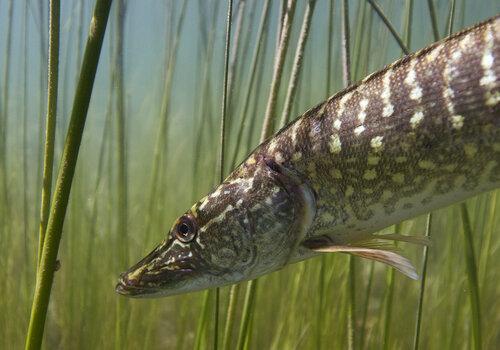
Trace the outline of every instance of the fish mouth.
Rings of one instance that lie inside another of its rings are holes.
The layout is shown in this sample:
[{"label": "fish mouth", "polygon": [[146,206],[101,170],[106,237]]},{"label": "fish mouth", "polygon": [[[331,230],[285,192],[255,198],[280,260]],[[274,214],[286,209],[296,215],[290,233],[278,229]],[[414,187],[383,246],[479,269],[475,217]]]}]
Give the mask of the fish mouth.
[{"label": "fish mouth", "polygon": [[176,290],[180,288],[186,281],[189,277],[193,276],[195,269],[188,267],[179,268],[177,266],[174,270],[166,269],[163,271],[153,272],[141,274],[141,270],[124,273],[119,280],[115,287],[115,290],[118,294],[129,297],[144,298],[158,296],[164,296],[176,294]]},{"label": "fish mouth", "polygon": [[[144,258],[131,267],[121,275],[114,289],[118,294],[129,297],[150,297],[176,294],[176,291],[184,286],[196,273],[199,269],[194,266],[194,262],[189,255],[189,251],[179,251],[181,250],[168,251],[172,248],[170,242],[161,244]],[[165,254],[166,249],[169,253]]]}]

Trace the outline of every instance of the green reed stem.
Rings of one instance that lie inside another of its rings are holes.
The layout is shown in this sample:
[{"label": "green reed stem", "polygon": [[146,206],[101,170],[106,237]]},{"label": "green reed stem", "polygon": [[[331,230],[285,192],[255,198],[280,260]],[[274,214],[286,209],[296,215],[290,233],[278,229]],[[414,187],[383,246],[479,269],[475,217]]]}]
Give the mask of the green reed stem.
[{"label": "green reed stem", "polygon": [[38,257],[38,264],[40,263],[49,214],[50,206],[50,199],[52,187],[55,136],[56,128],[57,105],[59,66],[59,49],[60,15],[60,0],[50,0],[49,37],[48,79],[48,85],[47,110],[45,128],[45,140],[43,162],[43,176],[40,215]]},{"label": "green reed stem", "polygon": [[226,315],[226,319],[223,340],[223,344],[222,349],[227,350],[231,348],[232,338],[234,325],[234,321],[237,309],[236,307],[240,288],[241,284],[236,284],[231,287],[229,294],[229,301]]},{"label": "green reed stem", "polygon": [[69,127],[57,180],[48,223],[40,265],[38,270],[34,297],[26,342],[26,349],[37,349],[41,347],[47,310],[56,266],[56,261],[69,197],[88,109],[108,18],[112,0],[97,0],[94,11],[74,101]]},{"label": "green reed stem", "polygon": [[[415,334],[413,346],[413,350],[418,350],[420,343],[420,339],[422,319],[422,315],[424,299],[425,292],[427,271],[428,263],[428,246],[425,244],[423,253],[422,272],[420,288],[417,310],[416,324],[415,329]],[[432,230],[432,212],[427,215],[426,231],[425,236],[430,238]]]},{"label": "green reed stem", "polygon": [[292,104],[292,99],[294,99],[297,87],[297,82],[301,69],[304,56],[304,51],[310,30],[310,26],[316,0],[308,0],[305,11],[300,34],[298,41],[290,79],[287,92],[280,123],[280,127],[284,126],[288,122],[290,115]]},{"label": "green reed stem", "polygon": [[447,35],[451,35],[453,31],[453,26],[455,14],[455,7],[456,3],[455,0],[451,0],[450,4],[450,8],[447,21],[446,31]]},{"label": "green reed stem", "polygon": [[[274,112],[276,107],[277,95],[280,83],[287,49],[296,2],[295,0],[288,0],[286,12],[281,32],[281,37],[280,44],[274,67],[273,77],[271,83],[271,90],[269,96],[260,139],[263,143],[272,131],[273,122],[276,116]],[[248,325],[254,304],[256,290],[257,288],[257,280],[253,280],[248,282],[245,296],[245,300],[242,314],[242,318],[238,341],[237,349],[242,349],[244,345],[248,330]]]},{"label": "green reed stem", "polygon": [[206,290],[203,294],[203,299],[202,303],[201,312],[198,320],[196,333],[194,343],[194,349],[197,350],[204,348],[203,345],[203,339],[206,327],[206,324],[208,320],[209,310],[209,302],[212,290]]},{"label": "green reed stem", "polygon": [[428,8],[431,21],[431,25],[434,39],[436,42],[440,38],[438,25],[436,12],[435,7],[434,0],[427,0]]},{"label": "green reed stem", "polygon": [[367,0],[375,11],[379,16],[389,30],[393,37],[404,52],[405,54],[409,54],[410,52],[399,35],[394,27],[384,13],[380,6],[373,0]]},{"label": "green reed stem", "polygon": [[411,37],[412,29],[413,13],[414,1],[412,0],[408,0],[407,5],[407,10],[405,14],[404,23],[405,23],[404,32],[404,41],[405,45],[410,51],[411,47]]},{"label": "green reed stem", "polygon": [[234,33],[234,41],[232,50],[229,54],[228,82],[228,86],[227,90],[229,95],[227,99],[228,101],[228,105],[230,106],[232,102],[233,88],[232,88],[236,71],[238,53],[241,35],[243,21],[245,14],[246,0],[240,0],[238,4],[235,28]]},{"label": "green reed stem", "polygon": [[476,262],[474,250],[473,237],[469,216],[466,204],[462,202],[461,207],[462,221],[463,227],[464,241],[468,283],[470,292],[470,301],[472,313],[472,331],[474,343],[474,349],[482,349],[481,311],[480,308],[479,286],[478,282]]},{"label": "green reed stem", "polygon": [[255,296],[258,283],[258,279],[247,282],[247,288],[243,308],[241,321],[240,326],[238,339],[236,349],[240,350],[244,349],[245,341],[249,336],[248,332],[251,315],[253,311],[255,300]]},{"label": "green reed stem", "polygon": [[8,181],[9,173],[8,169],[7,148],[7,142],[9,119],[9,99],[10,87],[9,89],[11,67],[10,63],[11,57],[12,42],[13,8],[14,1],[10,0],[8,5],[7,28],[5,52],[3,71],[3,83],[2,87],[3,91],[3,99],[0,111],[0,179],[2,181],[0,190],[1,192],[4,205],[2,207],[2,212],[0,212],[0,229],[5,233],[4,237],[0,238],[0,246],[9,246],[8,242],[11,238],[11,234],[9,234],[9,222],[6,218],[11,218],[11,207],[9,195],[9,188]]},{"label": "green reed stem", "polygon": [[[326,256],[321,256],[319,275],[319,288],[316,333],[316,346],[317,350],[321,350],[322,344],[321,342],[322,338],[323,321],[324,317],[325,293],[326,283],[327,285],[326,276]],[[330,0],[328,3],[328,21],[327,34],[328,41],[327,43],[326,68],[325,99],[329,96],[331,88],[332,64],[333,25],[334,11],[334,0]]]},{"label": "green reed stem", "polygon": [[234,150],[232,159],[230,164],[234,168],[237,157],[241,145],[243,133],[249,113],[248,112],[250,104],[250,98],[252,94],[256,76],[256,70],[261,52],[264,45],[267,32],[267,25],[269,21],[269,8],[270,0],[265,0],[263,7],[261,18],[256,38],[256,42],[251,61],[249,73],[249,79],[243,104],[242,119],[237,133],[235,150]]},{"label": "green reed stem", "polygon": [[[348,0],[343,0],[342,3],[341,15],[342,19],[342,29],[341,50],[343,74],[343,82],[344,88],[348,87],[351,83],[350,45],[350,37],[349,14]],[[348,330],[347,334],[348,338],[348,349],[355,349],[355,326],[356,322],[355,317],[355,265],[353,256],[349,256],[349,271],[347,287],[347,292],[349,303],[348,314]]]},{"label": "green reed stem", "polygon": [[[124,51],[124,30],[126,11],[126,5],[124,0],[116,0],[116,14],[115,29],[116,37],[113,70],[113,75],[116,109],[116,153],[117,179],[116,183],[117,199],[116,213],[118,217],[116,235],[116,243],[118,248],[117,260],[118,266],[123,267],[127,266],[128,255],[127,233],[128,211],[128,197],[126,147],[127,148],[125,104],[124,97],[124,67],[123,63]],[[124,298],[117,298],[116,318],[115,329],[115,349],[122,349],[125,341],[129,312],[126,312],[126,306]]]},{"label": "green reed stem", "polygon": [[[221,114],[220,137],[219,169],[219,182],[222,183],[225,175],[224,167],[225,149],[225,145],[227,102],[227,97],[230,92],[228,89],[229,63],[231,36],[232,10],[233,4],[233,0],[228,0],[227,5],[226,35],[224,57],[224,69],[223,88],[222,101]],[[218,286],[215,290],[214,321],[214,336],[213,340],[214,350],[218,349],[219,318],[220,289]]]},{"label": "green reed stem", "polygon": [[[388,282],[388,286],[385,307],[384,329],[383,336],[383,348],[387,350],[387,349],[391,349],[390,344],[391,334],[391,330],[392,312],[394,299],[395,279],[395,270],[391,268],[387,270]],[[394,232],[396,234],[400,234],[401,230],[401,224],[396,224]]]},{"label": "green reed stem", "polygon": [[367,319],[370,302],[370,298],[372,291],[374,272],[374,267],[375,265],[373,261],[370,264],[370,268],[368,280],[366,288],[365,298],[362,321],[360,329],[360,335],[359,339],[360,339],[359,349],[364,349],[366,329]]},{"label": "green reed stem", "polygon": [[[237,134],[236,145],[231,162],[231,167],[234,167],[237,159],[238,152],[241,146],[242,136],[248,113],[250,98],[255,80],[257,64],[266,33],[265,29],[267,26],[270,0],[265,0],[263,6],[261,18],[257,34],[257,39],[255,48],[251,59],[249,79],[243,104],[242,119]],[[230,348],[232,341],[233,324],[237,308],[236,307],[240,286],[240,284],[235,284],[230,288],[229,300],[226,317],[226,321],[223,340],[223,349],[225,350]]]},{"label": "green reed stem", "polygon": [[163,90],[162,100],[160,110],[160,120],[155,141],[152,166],[150,186],[149,191],[149,199],[145,232],[146,234],[146,242],[150,241],[152,221],[152,214],[154,210],[154,205],[158,193],[157,189],[160,176],[161,156],[161,150],[163,149],[167,139],[168,129],[169,109],[173,76],[175,70],[181,33],[183,26],[186,10],[187,1],[183,0],[180,15],[178,20],[174,39],[170,50],[170,54],[166,54],[166,58],[165,63],[166,67]]},{"label": "green reed stem", "polygon": [[219,165],[219,181],[223,182],[225,174],[224,167],[225,148],[226,126],[228,94],[230,94],[229,88],[229,60],[230,52],[231,30],[232,9],[233,5],[233,0],[228,0],[227,5],[226,39],[225,41],[224,60],[223,94],[222,95],[221,117],[220,132],[220,142]]},{"label": "green reed stem", "polygon": [[271,84],[262,130],[260,140],[262,142],[272,134],[273,130],[273,122],[276,117],[275,113],[278,95],[288,46],[295,9],[296,0],[288,0],[283,26],[281,29],[281,34],[279,47],[275,62]]}]

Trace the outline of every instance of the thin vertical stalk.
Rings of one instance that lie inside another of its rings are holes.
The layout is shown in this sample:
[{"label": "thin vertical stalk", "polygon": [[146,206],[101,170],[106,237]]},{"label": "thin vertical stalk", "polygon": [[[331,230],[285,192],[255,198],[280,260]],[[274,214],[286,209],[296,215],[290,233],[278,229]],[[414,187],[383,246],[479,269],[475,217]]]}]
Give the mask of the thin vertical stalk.
[{"label": "thin vertical stalk", "polygon": [[[281,29],[281,39],[277,57],[275,63],[270,92],[262,129],[261,134],[260,142],[263,142],[269,135],[272,131],[271,126],[275,117],[274,111],[276,106],[277,93],[279,87],[284,64],[284,60],[291,30],[291,25],[295,8],[296,2],[295,0],[288,0],[286,12],[283,25]],[[245,300],[242,315],[241,325],[239,333],[237,349],[242,349],[245,343],[245,338],[247,337],[248,327],[252,310],[254,306],[255,295],[257,287],[257,279],[248,282],[245,296]]]},{"label": "thin vertical stalk", "polygon": [[[36,188],[43,188],[43,174],[44,140],[42,133],[44,129],[44,122],[46,122],[43,117],[44,108],[48,108],[44,106],[44,99],[45,87],[49,84],[44,82],[48,74],[48,68],[47,63],[49,59],[47,55],[46,29],[47,31],[45,16],[46,6],[44,1],[40,1],[38,4],[38,10],[40,23],[39,24],[39,35],[40,65],[39,90],[40,88],[39,101],[39,106],[38,129],[38,146],[37,159]],[[36,201],[41,203],[41,198],[37,196]],[[50,17],[49,19],[49,32],[50,30]],[[41,253],[38,250],[38,255]]]},{"label": "thin vertical stalk", "polygon": [[455,0],[451,0],[450,4],[450,8],[446,26],[446,31],[447,35],[451,35],[453,31],[453,26],[455,14]]},{"label": "thin vertical stalk", "polygon": [[399,35],[398,34],[396,30],[385,15],[380,6],[373,0],[367,0],[375,11],[379,16],[389,30],[393,37],[404,52],[405,54],[409,54],[410,52]]},{"label": "thin vertical stalk", "polygon": [[93,15],[81,70],[80,78],[77,87],[68,131],[51,207],[40,265],[38,271],[34,297],[26,342],[26,349],[39,349],[42,342],[44,327],[56,265],[57,256],[68,202],[78,156],[79,149],[84,128],[89,104],[103,40],[108,19],[111,0],[97,0]]},{"label": "thin vertical stalk", "polygon": [[276,118],[275,113],[278,94],[288,45],[291,32],[291,28],[296,4],[296,0],[288,0],[286,11],[283,24],[281,31],[280,43],[275,62],[269,97],[268,100],[260,140],[262,142],[269,137],[273,130],[273,120]]},{"label": "thin vertical stalk", "polygon": [[[29,209],[28,194],[28,106],[28,63],[29,65],[28,58],[28,32],[29,28],[28,23],[28,3],[24,3],[23,20],[24,26],[23,41],[23,86],[22,99],[23,103],[22,112],[22,167],[23,205],[23,219],[24,256],[24,260],[26,263],[30,261],[29,248],[29,240],[28,236],[30,219],[28,213]],[[28,286],[31,268],[27,268],[32,264],[26,264],[26,268],[24,269],[25,281],[25,287],[22,291],[29,295]]]},{"label": "thin vertical stalk", "polygon": [[370,302],[370,296],[372,291],[374,272],[374,264],[373,260],[370,264],[370,268],[367,286],[366,287],[365,299],[363,311],[363,316],[361,325],[360,330],[360,335],[359,339],[360,339],[359,349],[364,349],[366,329],[367,319]]},{"label": "thin vertical stalk", "polygon": [[[8,221],[4,218],[11,218],[10,211],[9,191],[8,182],[8,175],[7,142],[9,118],[9,95],[10,91],[9,87],[10,79],[10,65],[12,42],[13,9],[13,0],[10,0],[8,6],[7,27],[5,53],[3,72],[3,83],[2,87],[3,91],[3,99],[2,110],[0,110],[0,175],[2,183],[2,187],[1,189],[4,203],[3,207],[4,211],[0,217],[0,227],[5,233],[7,230]],[[7,237],[11,236],[7,232]]]},{"label": "thin vertical stalk", "polygon": [[[251,61],[249,79],[243,105],[242,119],[238,131],[236,141],[236,145],[231,162],[231,167],[235,166],[237,155],[241,144],[243,132],[247,117],[249,115],[248,110],[251,95],[256,75],[256,69],[258,60],[266,33],[265,29],[268,22],[269,5],[270,1],[266,0],[263,6],[261,18],[257,34],[256,44]],[[227,311],[223,342],[223,349],[225,350],[230,348],[232,341],[233,324],[235,316],[237,299],[239,294],[240,284],[236,284],[231,286]]]},{"label": "thin vertical stalk", "polygon": [[[418,350],[420,343],[421,326],[422,320],[422,315],[424,299],[425,292],[427,271],[428,261],[428,246],[425,244],[423,254],[422,269],[422,273],[420,287],[419,297],[418,301],[416,322],[415,329],[415,334],[413,346],[413,350]],[[432,212],[427,215],[426,231],[425,236],[430,238],[432,230]]]},{"label": "thin vertical stalk", "polygon": [[228,0],[227,7],[226,39],[225,43],[224,60],[223,94],[222,95],[221,117],[220,132],[220,142],[219,165],[219,180],[221,183],[224,179],[225,174],[224,169],[225,145],[226,122],[227,104],[227,98],[230,93],[228,89],[229,85],[228,76],[229,78],[229,55],[230,51],[231,29],[231,20],[232,14],[233,0]]},{"label": "thin vertical stalk", "polygon": [[350,53],[350,40],[349,17],[349,9],[347,0],[342,0],[342,29],[341,52],[342,60],[343,84],[344,88],[348,87],[351,83],[351,76]]},{"label": "thin vertical stalk", "polygon": [[[224,56],[224,69],[223,88],[221,112],[220,139],[219,170],[219,182],[222,183],[224,179],[225,173],[224,169],[225,147],[226,120],[227,106],[227,98],[230,93],[228,89],[229,67],[230,46],[231,40],[231,30],[232,14],[233,0],[228,0],[227,5],[226,37]],[[214,349],[218,349],[219,318],[220,289],[218,286],[215,290],[214,321],[214,337],[213,341]]]},{"label": "thin vertical stalk", "polygon": [[223,340],[223,344],[222,349],[225,350],[231,349],[230,348],[232,340],[233,326],[236,310],[236,305],[238,297],[241,284],[236,284],[231,286],[229,294],[229,301],[226,315],[226,319]]},{"label": "thin vertical stalk", "polygon": [[52,188],[53,167],[57,109],[58,84],[59,70],[59,49],[60,15],[60,0],[50,0],[49,35],[48,75],[48,92],[47,109],[45,127],[45,138],[43,162],[43,175],[40,214],[38,257],[38,264],[40,263],[46,230],[49,216],[50,204],[50,199]]},{"label": "thin vertical stalk", "polygon": [[432,29],[433,35],[435,41],[439,40],[440,37],[439,32],[437,18],[434,2],[434,0],[427,0],[431,22]]},{"label": "thin vertical stalk", "polygon": [[464,241],[468,283],[470,292],[470,302],[472,313],[472,329],[474,349],[482,349],[482,341],[481,318],[479,286],[478,282],[476,261],[475,257],[472,231],[468,212],[466,204],[462,202],[461,207],[462,221],[463,227]]},{"label": "thin vertical stalk", "polygon": [[[200,20],[202,55],[201,60],[203,63],[201,83],[197,98],[198,100],[196,112],[200,121],[196,124],[197,128],[195,135],[196,141],[194,149],[193,164],[193,177],[195,178],[203,159],[200,155],[202,151],[203,137],[208,134],[210,140],[214,139],[212,131],[212,123],[211,84],[210,69],[213,57],[215,34],[215,30],[217,21],[218,9],[220,2],[216,2],[211,10],[212,12],[211,21],[207,24],[204,19],[206,13],[203,8],[204,1],[199,1],[199,16]],[[192,198],[196,197],[198,189],[197,182],[192,187]],[[211,28],[208,34],[208,28]],[[206,132],[207,128],[209,132]]]},{"label": "thin vertical stalk", "polygon": [[[126,10],[126,5],[124,0],[116,0],[116,25],[115,29],[116,37],[113,70],[113,77],[116,107],[116,151],[117,179],[116,183],[117,199],[117,221],[116,244],[118,248],[117,260],[118,266],[126,266],[128,258],[127,231],[128,211],[128,198],[126,148],[126,123],[124,95],[124,73],[123,56],[124,29]],[[124,330],[127,330],[128,313],[124,312],[125,304],[122,298],[116,299],[117,306],[116,310],[115,337],[115,349],[123,349],[125,334]]]},{"label": "thin vertical stalk", "polygon": [[258,279],[248,282],[247,287],[247,291],[246,291],[241,320],[238,339],[236,349],[240,350],[244,349],[245,341],[248,336],[248,332],[251,315],[254,304],[257,285]]},{"label": "thin vertical stalk", "polygon": [[[316,337],[316,349],[321,350],[322,344],[321,342],[322,338],[323,320],[325,299],[326,277],[326,256],[321,256],[319,274],[319,286],[318,307],[317,314]],[[329,0],[328,5],[328,21],[327,34],[328,42],[327,40],[326,70],[325,99],[330,95],[332,70],[332,55],[333,33],[334,4],[334,0]]]},{"label": "thin vertical stalk", "polygon": [[[394,296],[395,280],[395,270],[391,268],[387,270],[388,282],[388,287],[386,300],[385,307],[384,329],[383,334],[383,349],[390,349],[391,329],[392,313]],[[399,236],[401,229],[401,224],[396,224],[394,233]]]},{"label": "thin vertical stalk", "polygon": [[206,325],[209,307],[209,301],[211,293],[211,290],[206,290],[203,294],[203,298],[201,310],[202,310],[199,317],[198,322],[197,329],[194,342],[194,349],[197,350],[202,349],[202,341]]},{"label": "thin vertical stalk", "polygon": [[486,236],[483,241],[481,251],[481,255],[479,258],[479,264],[478,268],[480,285],[484,290],[484,286],[486,282],[486,273],[488,265],[489,260],[493,255],[490,250],[491,248],[491,241],[492,235],[494,231],[494,224],[496,216],[495,213],[498,213],[497,203],[498,191],[497,191],[490,194],[490,198],[489,219],[485,226],[487,228],[487,232]]},{"label": "thin vertical stalk", "polygon": [[307,3],[297,46],[288,88],[284,106],[281,118],[280,126],[284,126],[288,122],[292,104],[292,99],[294,98],[297,87],[297,81],[301,70],[304,54],[304,50],[310,30],[310,26],[316,0],[309,0]]},{"label": "thin vertical stalk", "polygon": [[261,52],[264,46],[265,40],[267,33],[267,27],[269,15],[269,8],[270,0],[265,0],[263,7],[262,14],[257,35],[256,44],[251,61],[249,73],[249,79],[243,104],[242,118],[236,139],[236,145],[231,162],[231,166],[235,166],[237,155],[241,145],[243,132],[246,121],[249,114],[248,111],[250,104],[250,99],[257,74],[256,75],[256,70]]},{"label": "thin vertical stalk", "polygon": [[405,43],[405,47],[407,47],[410,51],[411,45],[411,37],[412,27],[413,13],[413,9],[414,3],[413,5],[413,0],[407,0],[408,7],[405,19],[405,27],[404,31],[405,37],[404,41]]},{"label": "thin vertical stalk", "polygon": [[325,94],[325,98],[329,97],[331,93],[331,89],[332,65],[332,57],[333,35],[333,30],[334,6],[335,0],[329,0],[328,17],[328,29],[327,36],[328,34],[327,51],[326,73]]},{"label": "thin vertical stalk", "polygon": [[[351,84],[350,48],[350,40],[349,17],[349,9],[347,0],[342,0],[342,31],[341,50],[343,73],[343,84],[345,88]],[[347,287],[348,289],[347,293],[349,302],[348,313],[348,349],[354,349],[355,345],[355,333],[354,331],[356,322],[355,319],[355,265],[353,256],[349,256],[349,270]]]},{"label": "thin vertical stalk", "polygon": [[[117,199],[119,204],[117,207],[118,227],[117,225],[118,236],[121,242],[118,242],[118,246],[122,245],[126,248],[127,244],[123,244],[127,234],[127,220],[128,200],[127,177],[126,154],[126,118],[125,113],[124,90],[123,40],[126,9],[124,0],[116,0],[116,50],[114,57],[114,71],[113,78],[115,89],[117,141]],[[127,261],[128,254],[126,250],[121,250],[119,258],[119,264],[127,265]]]},{"label": "thin vertical stalk", "polygon": [[228,88],[227,88],[229,95],[228,99],[228,103],[231,104],[232,88],[233,83],[236,70],[236,66],[240,41],[241,35],[242,26],[245,12],[246,0],[240,0],[238,4],[234,37],[234,41],[232,47],[232,54],[230,54],[229,64],[229,68],[228,70],[229,74],[228,81]]},{"label": "thin vertical stalk", "polygon": [[178,19],[175,35],[170,52],[166,61],[166,67],[163,90],[163,95],[160,110],[160,120],[157,132],[153,154],[153,160],[149,193],[149,200],[145,232],[146,234],[146,242],[150,241],[152,218],[152,214],[156,197],[158,183],[160,175],[160,169],[161,149],[163,149],[167,139],[168,127],[169,108],[171,95],[171,88],[173,76],[175,70],[179,43],[184,21],[187,1],[184,0],[181,8],[179,20]]}]

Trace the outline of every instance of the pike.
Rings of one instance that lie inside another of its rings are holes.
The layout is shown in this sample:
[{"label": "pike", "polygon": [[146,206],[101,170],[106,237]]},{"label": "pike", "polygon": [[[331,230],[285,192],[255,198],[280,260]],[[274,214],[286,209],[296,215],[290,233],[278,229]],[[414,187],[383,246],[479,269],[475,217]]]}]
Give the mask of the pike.
[{"label": "pike", "polygon": [[428,244],[424,238],[391,234],[373,234],[382,228],[456,202],[500,186],[500,15],[490,19],[407,56],[340,92],[305,113],[255,149],[213,192],[196,203],[174,223],[167,237],[152,252],[122,275],[116,287],[118,293],[133,297],[150,297],[183,293],[250,280],[293,263],[327,252],[343,252],[386,263],[413,279],[418,279],[415,267],[394,248],[393,241]]}]

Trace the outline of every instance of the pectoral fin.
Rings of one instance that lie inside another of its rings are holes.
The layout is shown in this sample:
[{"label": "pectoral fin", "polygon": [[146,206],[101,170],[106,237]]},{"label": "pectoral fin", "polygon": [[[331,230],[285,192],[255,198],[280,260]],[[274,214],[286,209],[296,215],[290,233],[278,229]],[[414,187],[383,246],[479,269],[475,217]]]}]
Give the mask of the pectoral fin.
[{"label": "pectoral fin", "polygon": [[419,278],[415,268],[409,260],[396,252],[396,247],[392,247],[384,244],[378,244],[375,242],[366,242],[366,244],[359,242],[357,246],[345,245],[338,245],[325,239],[314,238],[304,242],[303,245],[308,248],[316,252],[328,253],[333,252],[347,253],[368,259],[384,263],[394,268],[410,278],[416,280]]}]

